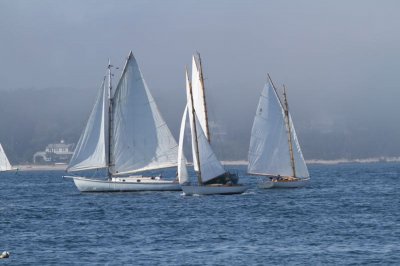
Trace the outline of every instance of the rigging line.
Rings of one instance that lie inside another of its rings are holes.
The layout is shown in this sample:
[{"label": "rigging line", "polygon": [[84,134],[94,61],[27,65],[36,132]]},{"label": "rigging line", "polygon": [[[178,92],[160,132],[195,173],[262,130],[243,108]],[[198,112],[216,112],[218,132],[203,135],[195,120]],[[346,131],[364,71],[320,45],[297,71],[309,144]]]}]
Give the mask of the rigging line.
[{"label": "rigging line", "polygon": [[289,146],[290,157],[292,170],[293,172],[293,177],[296,177],[295,165],[294,160],[294,156],[292,142],[292,135],[290,123],[289,109],[288,104],[285,85],[283,85],[284,91],[284,100],[286,109],[284,110],[285,112],[285,118],[287,125],[288,138]]}]

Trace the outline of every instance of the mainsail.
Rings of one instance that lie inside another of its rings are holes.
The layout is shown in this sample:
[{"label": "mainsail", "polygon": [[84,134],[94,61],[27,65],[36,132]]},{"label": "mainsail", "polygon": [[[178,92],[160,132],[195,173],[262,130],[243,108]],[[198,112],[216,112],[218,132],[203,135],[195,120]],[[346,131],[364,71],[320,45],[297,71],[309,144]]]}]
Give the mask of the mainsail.
[{"label": "mainsail", "polygon": [[190,83],[187,71],[186,72],[186,86],[187,104],[187,108],[189,111],[189,121],[191,133],[192,151],[192,157],[194,169],[197,173],[199,170],[198,163],[198,159],[196,155],[197,153],[197,148],[195,134],[193,122],[194,121],[192,109],[192,101],[190,95],[191,84]]},{"label": "mainsail", "polygon": [[194,55],[192,58],[192,80],[191,78],[192,83],[193,101],[194,108],[197,114],[201,127],[205,134],[208,140],[210,139],[208,126],[208,122],[206,106],[205,95],[201,65],[201,60],[198,53],[197,58]]},{"label": "mainsail", "polygon": [[13,169],[7,157],[1,144],[0,142],[0,171],[8,171],[13,170]]},{"label": "mainsail", "polygon": [[177,160],[178,146],[167,125],[161,115],[143,77],[135,58],[131,52],[128,58],[121,77],[114,94],[113,101],[112,125],[111,138],[112,143],[111,148],[111,172],[114,174],[124,174],[176,166]]},{"label": "mainsail", "polygon": [[292,139],[294,160],[296,172],[294,174],[291,164],[288,136],[288,129],[285,122],[285,118],[284,109],[270,81],[265,86],[261,94],[252,129],[250,145],[248,157],[249,162],[248,167],[248,172],[252,174],[292,176],[301,177],[309,177],[309,175],[294,128],[290,114],[289,115],[289,124],[291,128]]},{"label": "mainsail", "polygon": [[[187,71],[186,73],[186,81],[187,103],[188,101],[187,108],[190,110],[194,110],[194,112],[190,111],[189,112],[190,123],[192,139],[192,149],[194,168],[196,172],[200,171],[201,175],[201,181],[204,183],[225,173],[226,172],[222,165],[219,161],[214,153],[204,132],[202,128],[197,114],[198,114],[193,105],[192,101],[190,84],[188,78]],[[198,146],[198,152],[196,149]],[[196,124],[194,125],[193,120]],[[193,128],[196,127],[196,130]]]},{"label": "mainsail", "polygon": [[108,147],[107,142],[107,132],[108,110],[108,95],[106,83],[104,79],[98,94],[96,101],[86,125],[86,127],[81,136],[76,147],[73,155],[71,159],[67,171],[79,171],[93,169],[103,168],[107,167],[107,161],[106,148]]}]

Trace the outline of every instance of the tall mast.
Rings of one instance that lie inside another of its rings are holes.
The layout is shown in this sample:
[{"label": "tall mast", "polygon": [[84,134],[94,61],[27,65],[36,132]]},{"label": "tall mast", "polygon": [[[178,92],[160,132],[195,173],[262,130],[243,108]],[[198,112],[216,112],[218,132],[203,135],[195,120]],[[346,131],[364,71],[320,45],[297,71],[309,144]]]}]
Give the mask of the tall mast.
[{"label": "tall mast", "polygon": [[193,121],[192,122],[194,131],[195,139],[195,144],[197,160],[198,174],[197,173],[198,183],[200,187],[202,184],[201,172],[200,163],[199,148],[197,134],[196,118],[195,115],[196,115],[193,102],[193,96],[191,83],[189,80],[187,72],[187,68],[186,71],[186,77],[189,87],[190,98],[191,104],[192,119]]},{"label": "tall mast", "polygon": [[108,179],[111,179],[112,175],[111,169],[112,163],[111,155],[112,135],[112,102],[113,104],[112,97],[112,75],[111,70],[112,66],[109,58],[108,67],[108,99],[109,103],[108,116],[108,163],[107,171],[108,169]]},{"label": "tall mast", "polygon": [[277,89],[276,88],[268,72],[267,75],[270,82],[271,83],[277,97],[282,107],[283,109],[284,107],[284,106],[279,96],[278,95]]},{"label": "tall mast", "polygon": [[292,134],[290,124],[289,110],[286,92],[286,88],[284,84],[283,86],[284,92],[283,92],[285,108],[284,107],[285,119],[287,127],[289,147],[290,156],[291,164],[293,175],[293,177],[296,177],[295,166],[293,149],[292,142]]},{"label": "tall mast", "polygon": [[211,140],[211,138],[209,128],[208,120],[208,116],[207,109],[205,92],[204,79],[203,75],[201,59],[200,54],[201,53],[197,52],[197,55],[199,63],[199,70],[200,80],[203,90],[203,99],[205,114],[206,128],[206,132],[208,140],[209,144]]}]

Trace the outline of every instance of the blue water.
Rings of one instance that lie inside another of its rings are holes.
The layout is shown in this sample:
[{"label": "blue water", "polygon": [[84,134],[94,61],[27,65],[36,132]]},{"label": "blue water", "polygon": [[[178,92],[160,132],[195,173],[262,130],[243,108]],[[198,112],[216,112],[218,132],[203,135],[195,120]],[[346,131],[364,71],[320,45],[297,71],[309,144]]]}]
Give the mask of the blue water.
[{"label": "blue water", "polygon": [[253,185],[244,195],[187,197],[178,192],[143,193],[79,194],[72,181],[61,179],[62,172],[21,172],[17,174],[1,174],[0,207],[0,251],[7,250],[11,252],[11,258],[0,260],[0,264],[20,265],[66,264],[151,265],[255,265],[378,264],[400,264],[400,164],[349,164],[345,165],[310,165],[312,181],[308,187],[300,189],[288,189],[258,190],[255,186],[257,179],[245,176],[245,167],[231,167],[243,175],[240,181]]}]

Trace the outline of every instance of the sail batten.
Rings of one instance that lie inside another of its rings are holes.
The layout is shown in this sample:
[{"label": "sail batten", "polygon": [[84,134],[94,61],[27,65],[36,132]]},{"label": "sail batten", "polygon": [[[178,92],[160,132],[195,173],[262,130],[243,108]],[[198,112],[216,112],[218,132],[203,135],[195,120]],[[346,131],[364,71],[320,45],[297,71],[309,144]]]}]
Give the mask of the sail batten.
[{"label": "sail batten", "polygon": [[[248,157],[248,173],[253,174],[292,176],[293,172],[291,162],[288,135],[288,128],[285,121],[285,116],[284,109],[280,100],[270,81],[265,86],[260,97],[252,129],[250,145]],[[304,160],[290,114],[289,115],[289,123],[292,140],[291,142],[294,147],[293,154],[297,177],[310,177]]]}]

